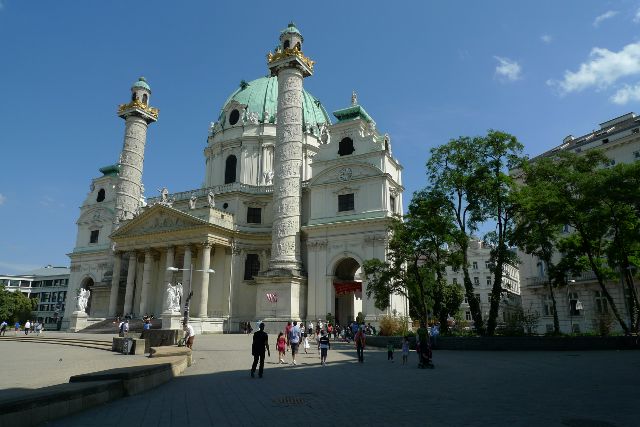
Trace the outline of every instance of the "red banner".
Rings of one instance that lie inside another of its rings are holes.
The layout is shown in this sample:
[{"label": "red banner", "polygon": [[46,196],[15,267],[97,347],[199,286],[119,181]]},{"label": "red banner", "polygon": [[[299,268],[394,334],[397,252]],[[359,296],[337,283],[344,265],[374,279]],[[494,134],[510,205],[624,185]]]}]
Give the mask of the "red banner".
[{"label": "red banner", "polygon": [[354,281],[343,281],[339,282],[335,282],[333,283],[336,295],[342,295],[350,293],[361,292],[362,290],[362,283]]}]

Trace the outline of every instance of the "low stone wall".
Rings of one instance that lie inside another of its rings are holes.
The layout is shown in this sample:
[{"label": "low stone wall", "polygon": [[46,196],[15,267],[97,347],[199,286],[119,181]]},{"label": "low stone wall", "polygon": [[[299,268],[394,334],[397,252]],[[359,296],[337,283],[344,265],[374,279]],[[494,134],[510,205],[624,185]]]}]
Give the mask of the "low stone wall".
[{"label": "low stone wall", "polygon": [[182,337],[183,333],[182,331],[175,329],[149,329],[143,331],[140,337],[145,340],[145,353],[149,353],[151,347],[168,346],[177,345],[178,339]]},{"label": "low stone wall", "polygon": [[145,350],[146,343],[144,339],[137,338],[123,337],[114,337],[112,343],[112,351],[122,353],[125,340],[132,340],[132,345],[128,354],[139,355],[144,355],[146,348]]},{"label": "low stone wall", "polygon": [[[640,349],[640,343],[637,337],[593,337],[587,336],[565,337],[538,336],[524,337],[505,337],[501,336],[491,337],[444,337],[440,336],[434,341],[433,350],[461,350],[484,351],[573,351],[596,350],[619,350]],[[367,345],[386,348],[388,342],[392,341],[397,349],[401,347],[402,337],[368,336]],[[415,337],[409,338],[411,348],[415,349]]]}]

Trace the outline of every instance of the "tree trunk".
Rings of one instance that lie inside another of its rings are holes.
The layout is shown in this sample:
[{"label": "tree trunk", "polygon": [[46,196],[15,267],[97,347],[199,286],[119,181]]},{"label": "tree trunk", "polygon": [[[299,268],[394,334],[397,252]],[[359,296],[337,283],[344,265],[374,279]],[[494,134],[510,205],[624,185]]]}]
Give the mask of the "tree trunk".
[{"label": "tree trunk", "polygon": [[557,305],[554,292],[553,289],[553,283],[550,277],[549,276],[548,278],[548,284],[550,295],[552,302],[553,317],[554,325],[554,335],[559,335],[560,333],[559,319],[557,309]]},{"label": "tree trunk", "polygon": [[589,251],[587,254],[589,261],[593,271],[596,276],[598,283],[604,295],[609,303],[609,305],[625,334],[629,334],[630,332],[629,328],[624,321],[620,315],[617,309],[615,302],[608,291],[605,284],[601,273],[598,267],[596,266],[591,253]]},{"label": "tree trunk", "polygon": [[468,258],[467,251],[468,245],[466,244],[461,245],[461,249],[463,257],[463,261],[462,265],[464,278],[465,291],[470,308],[471,314],[474,322],[474,326],[476,330],[480,335],[484,335],[485,333],[481,310],[479,302],[475,295],[472,282],[471,283],[468,267]]}]

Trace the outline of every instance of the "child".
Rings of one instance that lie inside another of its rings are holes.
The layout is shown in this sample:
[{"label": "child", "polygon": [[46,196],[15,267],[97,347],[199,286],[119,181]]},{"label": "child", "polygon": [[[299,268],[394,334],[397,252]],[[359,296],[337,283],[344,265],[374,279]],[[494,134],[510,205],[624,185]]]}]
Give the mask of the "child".
[{"label": "child", "polygon": [[283,332],[280,332],[278,336],[276,344],[279,354],[279,363],[283,364],[286,363],[284,360],[285,355],[286,351],[286,340],[284,336]]},{"label": "child", "polygon": [[392,361],[393,363],[394,344],[393,343],[390,339],[387,344],[387,348],[388,360]]},{"label": "child", "polygon": [[305,332],[304,336],[304,340],[303,343],[305,354],[306,354],[309,352],[307,351],[310,347],[307,334]]},{"label": "child", "polygon": [[329,348],[330,350],[330,341],[324,330],[321,331],[321,336],[318,342],[318,347],[320,351],[321,357],[321,364],[322,366],[326,366],[326,361],[328,350]]},{"label": "child", "polygon": [[406,364],[408,360],[409,348],[409,342],[407,336],[405,336],[404,338],[403,336],[402,349],[402,364],[404,365]]}]

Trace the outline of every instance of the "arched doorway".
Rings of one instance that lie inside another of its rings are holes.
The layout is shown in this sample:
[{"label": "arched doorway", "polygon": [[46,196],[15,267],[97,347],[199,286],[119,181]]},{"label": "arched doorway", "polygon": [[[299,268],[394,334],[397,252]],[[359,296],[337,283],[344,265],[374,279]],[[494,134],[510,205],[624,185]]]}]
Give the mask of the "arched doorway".
[{"label": "arched doorway", "polygon": [[336,322],[342,325],[346,325],[355,319],[358,313],[362,311],[362,293],[361,266],[355,259],[350,258],[344,258],[337,263],[335,268],[333,285],[335,293],[335,312]]},{"label": "arched doorway", "polygon": [[[93,290],[94,282],[92,278],[88,277],[83,280],[83,281],[80,287],[88,290],[92,293],[90,293],[85,312],[89,315],[90,315],[91,311],[91,306],[93,298]],[[73,303],[75,304],[75,300]]]}]

